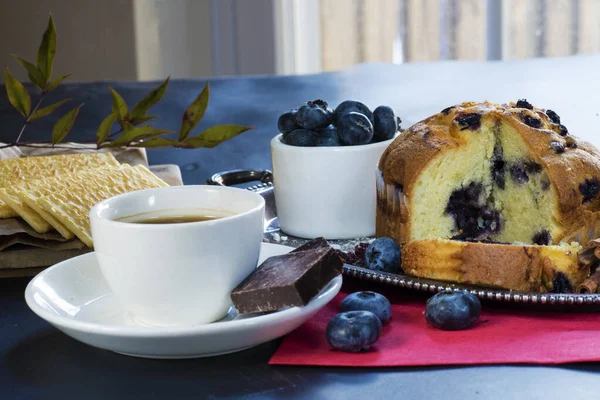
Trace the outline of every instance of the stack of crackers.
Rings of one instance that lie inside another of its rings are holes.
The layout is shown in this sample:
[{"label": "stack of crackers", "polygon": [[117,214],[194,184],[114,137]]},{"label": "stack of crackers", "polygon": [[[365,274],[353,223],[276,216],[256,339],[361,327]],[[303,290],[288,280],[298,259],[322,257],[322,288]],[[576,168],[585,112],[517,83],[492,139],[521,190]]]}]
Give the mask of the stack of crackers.
[{"label": "stack of crackers", "polygon": [[127,164],[120,164],[111,153],[91,153],[19,158],[0,160],[0,218],[9,218],[20,217],[38,233],[43,234],[54,230],[67,239],[78,238],[89,247],[93,247],[89,217],[90,210],[97,203],[103,200],[123,193],[150,188],[169,186],[142,165],[131,166]]}]

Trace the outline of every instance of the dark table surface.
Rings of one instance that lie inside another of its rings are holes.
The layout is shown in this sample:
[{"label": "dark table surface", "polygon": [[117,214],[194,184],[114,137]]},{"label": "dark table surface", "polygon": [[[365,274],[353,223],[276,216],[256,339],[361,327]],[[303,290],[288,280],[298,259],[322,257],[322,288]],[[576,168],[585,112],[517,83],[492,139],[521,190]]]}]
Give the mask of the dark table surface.
[{"label": "dark table surface", "polygon": [[[23,292],[29,279],[0,279],[0,399],[185,398],[294,398],[321,399],[374,398],[522,399],[597,398],[598,364],[558,366],[493,366],[438,368],[321,368],[268,366],[267,362],[279,343],[275,341],[235,354],[207,359],[168,361],[136,359],[89,347],[66,336],[33,314],[24,303]],[[342,72],[308,76],[284,77],[251,77],[210,79],[212,95],[208,111],[198,130],[215,124],[232,123],[256,126],[255,130],[244,134],[211,150],[152,149],[148,153],[151,164],[179,164],[186,184],[201,184],[213,173],[234,168],[270,168],[269,140],[276,132],[276,121],[279,114],[308,100],[322,98],[334,105],[348,98],[361,99],[373,108],[380,104],[392,105],[408,125],[451,104],[469,99],[487,99],[503,102],[527,96],[534,103],[563,110],[561,116],[571,122],[570,131],[593,140],[596,135],[585,128],[592,127],[597,131],[600,103],[597,98],[599,57],[576,57],[551,61],[543,60],[510,64],[450,63],[403,65],[364,65]],[[111,108],[107,83],[69,84],[56,90],[49,100],[69,97],[85,104],[70,138],[74,140],[94,139],[97,126]],[[164,100],[151,111],[162,116],[157,125],[163,128],[178,128],[183,110],[201,90],[205,80],[176,80],[171,83]],[[2,90],[0,97],[0,141],[12,141],[21,125],[20,116],[10,108]],[[111,83],[131,106],[156,83]],[[33,123],[25,132],[25,140],[48,140],[55,117]],[[590,333],[590,345],[595,345],[596,334]]]}]

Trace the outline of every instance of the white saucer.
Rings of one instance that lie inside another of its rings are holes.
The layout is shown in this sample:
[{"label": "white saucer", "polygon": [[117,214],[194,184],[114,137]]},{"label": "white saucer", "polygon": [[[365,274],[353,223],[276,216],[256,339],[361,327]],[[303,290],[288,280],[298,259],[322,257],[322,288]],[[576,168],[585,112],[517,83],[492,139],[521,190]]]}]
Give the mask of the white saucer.
[{"label": "white saucer", "polygon": [[[238,316],[233,308],[225,318],[214,323],[194,326],[161,328],[139,325],[117,302],[102,276],[94,253],[89,253],[59,263],[38,274],[27,286],[25,296],[28,305],[36,314],[75,339],[92,346],[132,356],[152,358],[190,358],[214,356],[239,351],[275,339],[292,331],[308,320],[340,291],[342,276],[336,277],[315,297],[305,307],[292,307],[274,313]],[[268,257],[288,253],[293,248],[276,244],[262,243],[259,263]]]}]

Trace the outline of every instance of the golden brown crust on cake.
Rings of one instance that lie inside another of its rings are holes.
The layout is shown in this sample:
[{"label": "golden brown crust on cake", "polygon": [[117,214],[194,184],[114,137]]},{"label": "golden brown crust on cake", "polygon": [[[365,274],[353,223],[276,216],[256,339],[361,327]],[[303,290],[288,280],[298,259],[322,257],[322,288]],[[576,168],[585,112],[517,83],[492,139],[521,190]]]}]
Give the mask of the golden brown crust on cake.
[{"label": "golden brown crust on cake", "polygon": [[[545,110],[537,108],[530,109],[519,107],[514,103],[500,105],[487,102],[465,102],[442,111],[410,127],[391,143],[380,159],[379,168],[384,183],[401,189],[405,198],[411,199],[413,185],[423,170],[436,155],[451,148],[462,146],[465,142],[460,133],[466,129],[456,121],[467,115],[476,114],[481,116],[481,121],[500,121],[514,128],[529,148],[536,162],[543,166],[549,177],[550,183],[558,195],[559,218],[558,223],[563,226],[564,234],[560,237],[554,237],[554,242],[575,240],[582,243],[600,235],[600,192],[590,200],[585,199],[579,187],[593,180],[600,180],[600,151],[589,143],[569,135],[563,125],[551,121]],[[386,204],[386,199],[379,199],[377,215],[377,235],[395,237],[402,243],[408,241],[410,228],[407,213],[390,204]],[[539,123],[538,129],[525,123],[534,119]]]},{"label": "golden brown crust on cake", "polygon": [[554,286],[560,273],[566,278],[560,281],[560,285],[568,284],[560,291],[571,291],[589,276],[589,266],[578,265],[577,254],[578,247],[510,245],[464,242],[441,239],[429,239],[431,240],[413,241],[405,244],[402,249],[402,266],[405,273],[419,277],[476,285],[487,286],[530,292],[550,292],[558,288]]}]

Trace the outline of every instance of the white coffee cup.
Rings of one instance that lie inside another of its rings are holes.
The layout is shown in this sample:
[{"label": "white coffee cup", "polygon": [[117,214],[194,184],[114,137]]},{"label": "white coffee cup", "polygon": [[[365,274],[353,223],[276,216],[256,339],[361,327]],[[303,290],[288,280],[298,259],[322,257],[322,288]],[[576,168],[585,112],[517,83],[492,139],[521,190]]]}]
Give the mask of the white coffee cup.
[{"label": "white coffee cup", "polygon": [[[229,292],[256,268],[263,236],[264,200],[260,195],[241,189],[215,186],[176,186],[131,192],[102,201],[91,210],[91,225],[95,251],[99,265],[106,281],[114,294],[139,323],[154,326],[192,325],[213,322],[225,316],[232,304]],[[150,215],[155,216],[209,215],[221,218],[212,220],[182,223],[152,224],[126,222]]]},{"label": "white coffee cup", "polygon": [[282,135],[278,135],[271,140],[271,150],[273,169],[274,192],[280,228],[284,233],[303,238],[314,238],[322,236],[328,239],[343,239],[375,236],[376,214],[376,171],[381,155],[393,139],[368,145],[327,147],[303,147],[287,145],[281,141]]}]

